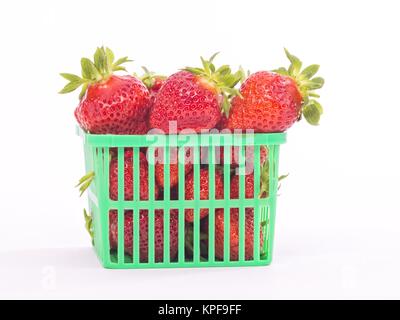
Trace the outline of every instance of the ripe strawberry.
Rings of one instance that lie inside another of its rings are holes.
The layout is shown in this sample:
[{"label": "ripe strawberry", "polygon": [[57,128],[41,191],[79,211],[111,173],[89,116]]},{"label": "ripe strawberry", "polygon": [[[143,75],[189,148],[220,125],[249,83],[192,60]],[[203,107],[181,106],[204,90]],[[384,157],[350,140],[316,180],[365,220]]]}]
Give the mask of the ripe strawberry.
[{"label": "ripe strawberry", "polygon": [[[170,164],[169,168],[170,178],[170,188],[174,187],[178,184],[179,178],[179,171],[178,152],[178,148],[170,148]],[[164,188],[164,151],[161,147],[155,150],[156,163],[155,164],[155,179],[157,183],[160,188]],[[191,172],[193,168],[191,159],[185,158],[185,164],[184,166],[185,176],[190,172]],[[188,156],[189,151],[187,151],[186,154]]]},{"label": "ripe strawberry", "polygon": [[[239,243],[240,239],[239,234],[239,210],[233,207],[230,211],[230,260],[233,261],[238,260],[239,254]],[[253,239],[254,233],[254,208],[245,208],[245,260],[253,260],[253,253],[254,243]],[[224,258],[224,209],[217,209],[215,215],[215,256],[220,259]],[[263,234],[260,226],[260,248],[263,244]]]},{"label": "ripe strawberry", "polygon": [[310,124],[317,125],[322,113],[322,106],[314,99],[310,99],[310,97],[320,97],[313,91],[322,87],[324,83],[323,79],[319,77],[312,78],[317,72],[320,66],[316,65],[312,65],[301,71],[302,64],[298,58],[292,55],[285,49],[286,54],[291,63],[289,69],[281,68],[274,71],[276,72],[263,71],[257,72],[249,76],[240,89],[241,97],[237,97],[233,98],[228,120],[224,123],[227,128],[234,129],[252,129],[258,132],[283,132],[293,125],[303,115]]},{"label": "ripe strawberry", "polygon": [[[255,182],[253,173],[245,175],[244,180],[244,194],[245,198],[250,199],[256,197],[268,197],[269,193],[269,165],[267,160],[262,167],[260,181],[260,191],[259,195],[254,195],[254,190]],[[230,260],[238,260],[239,240],[239,208],[230,208],[230,244],[231,248],[230,255]],[[249,260],[253,259],[253,250],[254,246],[253,242],[254,230],[254,208],[245,208],[245,259]],[[224,255],[224,209],[217,209],[215,216],[215,254],[218,259],[223,259]],[[230,192],[230,199],[239,199],[239,175],[233,175],[231,179]],[[260,247],[262,247],[264,239],[261,226],[260,227]],[[279,179],[280,180],[287,176],[280,176]]]},{"label": "ripe strawberry", "polygon": [[[158,262],[163,261],[164,235],[164,214],[163,210],[155,210],[154,234],[155,246],[155,261]],[[148,251],[149,247],[148,238],[148,210],[140,210],[139,215],[139,234],[140,262],[148,262]],[[132,255],[133,250],[134,224],[132,210],[127,210],[124,215],[124,244],[125,254]],[[178,210],[171,210],[170,217],[170,260],[174,259],[178,251]],[[118,215],[116,210],[110,210],[109,234],[110,248],[113,249],[118,249]]]},{"label": "ripe strawberry", "polygon": [[208,61],[202,58],[203,68],[187,68],[183,71],[178,72],[169,77],[161,88],[156,98],[150,116],[149,121],[151,127],[160,129],[167,133],[172,133],[169,127],[170,121],[176,121],[177,131],[179,132],[184,129],[189,128],[197,132],[206,129],[214,128],[221,118],[221,111],[227,110],[229,106],[231,97],[238,94],[238,90],[233,87],[242,79],[243,75],[241,70],[233,74],[229,66],[225,65],[217,69],[212,62],[215,56],[214,54]]},{"label": "ripe strawberry", "polygon": [[[125,149],[124,170],[124,200],[132,200],[134,191],[134,178],[133,171],[134,173],[133,162],[133,153],[132,149]],[[139,161],[140,161],[139,175],[140,183],[140,200],[149,200],[148,168],[148,164],[147,163],[146,156],[142,153],[140,153]],[[109,192],[111,200],[118,200],[118,157],[112,154],[111,157],[109,173]],[[157,200],[159,193],[159,187],[155,184],[154,196]]]},{"label": "ripe strawberry", "polygon": [[[256,197],[268,197],[269,193],[269,161],[265,161],[261,168],[260,177],[260,191],[258,195],[254,193],[255,180],[254,179],[254,172],[249,173],[244,176],[244,188],[245,188],[244,192],[245,198],[249,199]],[[230,199],[238,199],[239,197],[240,176],[235,174],[231,177],[230,194]],[[287,175],[279,176],[278,181],[280,181],[287,177]]]},{"label": "ripe strawberry", "polygon": [[[209,173],[207,169],[201,167],[200,172],[199,186],[200,192],[199,200],[205,200],[209,199]],[[224,195],[223,175],[217,170],[215,172],[215,183],[213,187],[215,188],[215,199],[223,199]],[[187,176],[185,183],[185,200],[194,200],[194,172],[190,172]],[[185,220],[189,222],[194,222],[194,209],[185,209]],[[208,215],[208,209],[202,208],[204,209],[200,209],[200,220]]]},{"label": "ripe strawberry", "polygon": [[149,71],[146,67],[142,67],[143,71],[144,69],[144,74],[141,78],[142,81],[148,89],[150,93],[151,101],[151,106],[153,105],[155,98],[163,84],[164,84],[167,78],[166,76],[156,74],[153,72]]},{"label": "ripe strawberry", "polygon": [[150,96],[148,90],[140,80],[131,76],[119,76],[112,74],[115,71],[126,69],[120,65],[129,61],[127,57],[114,61],[114,53],[108,48],[97,48],[94,57],[94,63],[90,60],[86,58],[81,58],[82,73],[82,77],[62,72],[61,76],[70,81],[59,93],[68,93],[82,86],[79,105],[75,110],[75,116],[79,124],[85,131],[96,134],[136,134],[143,129],[141,125],[144,122],[149,110]]}]

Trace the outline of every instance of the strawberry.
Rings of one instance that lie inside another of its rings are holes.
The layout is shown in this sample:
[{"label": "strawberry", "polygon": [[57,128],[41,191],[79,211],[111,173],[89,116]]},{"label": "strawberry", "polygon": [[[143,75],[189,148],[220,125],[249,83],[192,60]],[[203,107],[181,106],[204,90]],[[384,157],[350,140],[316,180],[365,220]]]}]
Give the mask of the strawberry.
[{"label": "strawberry", "polygon": [[85,131],[95,134],[135,134],[143,132],[142,123],[144,123],[150,107],[150,95],[148,90],[144,84],[138,79],[129,75],[119,76],[112,74],[116,71],[126,69],[120,65],[131,60],[125,57],[114,62],[114,53],[108,48],[101,47],[97,49],[94,55],[94,62],[86,58],[81,58],[82,73],[82,77],[67,73],[62,73],[61,76],[70,81],[59,93],[68,93],[82,86],[79,105],[75,110],[75,116],[79,124]]},{"label": "strawberry", "polygon": [[276,72],[261,71],[250,75],[240,88],[241,95],[233,98],[227,121],[222,123],[229,129],[252,129],[256,132],[282,132],[288,129],[303,115],[310,124],[317,125],[322,113],[322,106],[314,99],[310,99],[310,97],[320,97],[313,91],[322,87],[324,83],[323,79],[319,77],[313,77],[319,69],[319,65],[311,65],[301,71],[302,63],[298,58],[292,55],[285,49],[286,54],[291,63],[289,69],[281,68],[274,71]]},{"label": "strawberry", "polygon": [[[170,188],[174,187],[178,184],[179,178],[179,171],[178,152],[178,148],[170,148],[170,164],[169,168],[170,178]],[[164,150],[161,148],[157,148],[155,151],[156,164],[155,165],[155,179],[157,183],[160,188],[164,188]],[[184,166],[185,176],[190,172],[191,172],[193,168],[192,163],[189,159],[185,158],[185,164]],[[188,156],[189,151],[187,151],[185,156]]]},{"label": "strawberry", "polygon": [[[133,165],[133,153],[132,149],[125,149],[124,164],[124,183],[125,181],[124,190],[124,200],[132,200],[134,191],[133,189],[134,181],[133,174],[134,170]],[[146,156],[141,152],[139,158],[140,163],[139,167],[140,191],[140,200],[149,200],[148,168],[148,164],[147,163]],[[111,200],[118,200],[118,156],[111,154],[111,157],[109,173],[109,192]],[[154,194],[156,200],[159,195],[159,188],[155,183],[155,187]]]},{"label": "strawberry", "polygon": [[[244,175],[244,189],[245,187],[244,194],[245,198],[250,199],[258,196],[259,198],[264,197],[268,197],[269,193],[269,161],[265,161],[261,168],[260,177],[260,191],[258,195],[254,193],[255,180],[254,179],[254,172]],[[239,188],[240,176],[235,174],[231,177],[230,194],[230,199],[239,199]],[[278,181],[280,181],[287,177],[287,175],[279,176]]]},{"label": "strawberry", "polygon": [[154,100],[160,89],[165,82],[167,78],[166,76],[156,74],[153,72],[149,71],[146,67],[141,67],[144,71],[144,75],[140,78],[145,85],[148,89],[150,93],[151,101],[151,107],[154,103]]},{"label": "strawberry", "polygon": [[[230,211],[230,260],[233,261],[238,260],[239,254],[239,209],[233,207]],[[253,253],[254,243],[253,239],[254,233],[254,208],[245,208],[245,260],[253,260]],[[215,256],[220,259],[224,258],[224,209],[217,209],[215,215]],[[260,248],[263,244],[263,234],[260,226]]]},{"label": "strawberry", "polygon": [[[209,174],[208,169],[202,168],[200,170],[199,186],[200,192],[199,200],[205,200],[209,199]],[[215,188],[215,199],[223,199],[224,195],[223,175],[217,169],[215,172],[215,183],[213,187]],[[187,176],[185,184],[185,200],[194,200],[194,172],[190,172]],[[194,222],[194,209],[185,209],[185,220],[189,222]],[[208,215],[208,209],[200,209],[200,220]]]},{"label": "strawberry", "polygon": [[[164,214],[163,210],[155,210],[154,234],[155,246],[155,261],[158,262],[163,261],[164,235]],[[139,215],[139,234],[140,262],[148,262],[148,210],[140,210]],[[134,229],[134,224],[132,210],[127,210],[124,215],[124,243],[125,253],[132,256]],[[170,219],[170,260],[174,259],[178,251],[178,210],[171,210]],[[118,216],[116,210],[111,210],[109,216],[110,220],[109,225],[109,233],[110,249],[117,249],[118,245]]]},{"label": "strawberry", "polygon": [[[260,191],[258,195],[254,195],[254,188],[255,184],[254,177],[254,173],[245,175],[244,180],[244,195],[247,200],[256,197],[268,197],[269,193],[269,164],[267,160],[263,165],[261,170],[260,185]],[[239,230],[239,208],[230,208],[230,244],[231,248],[230,257],[231,260],[238,260]],[[245,259],[249,260],[253,259],[253,246],[254,226],[254,208],[245,208]],[[217,258],[223,259],[224,253],[224,209],[217,209],[215,216],[215,254]],[[239,175],[233,175],[231,179],[230,192],[230,199],[239,199]],[[260,225],[260,247],[262,247],[264,239],[261,227]],[[283,179],[287,176],[280,176],[279,180]]]},{"label": "strawberry", "polygon": [[166,133],[175,133],[169,128],[170,122],[176,122],[178,132],[184,129],[189,128],[197,132],[206,129],[214,128],[221,118],[221,111],[227,110],[229,106],[231,97],[240,93],[234,87],[242,78],[244,73],[240,70],[232,75],[230,66],[224,65],[217,70],[212,62],[215,56],[214,54],[208,61],[202,58],[203,68],[186,68],[182,71],[176,73],[169,77],[159,91],[156,98],[150,115],[149,122],[151,127],[163,130]]}]

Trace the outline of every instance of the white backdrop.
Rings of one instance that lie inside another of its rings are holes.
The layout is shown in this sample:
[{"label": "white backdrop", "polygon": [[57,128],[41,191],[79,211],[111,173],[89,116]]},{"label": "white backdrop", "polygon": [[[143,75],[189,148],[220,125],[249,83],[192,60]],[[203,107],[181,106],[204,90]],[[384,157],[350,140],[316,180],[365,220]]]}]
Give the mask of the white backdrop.
[{"label": "white backdrop", "polygon": [[[400,7],[398,1],[156,1],[20,1],[0,2],[0,93],[2,150],[1,154],[0,287],[0,297],[18,297],[183,298],[400,298],[400,261],[399,148],[399,103],[400,45],[398,38]],[[158,72],[168,74],[186,65],[198,65],[200,55],[208,56],[221,50],[217,62],[243,66],[253,71],[288,65],[283,50],[284,45],[307,64],[319,63],[327,85],[321,90],[321,102],[326,109],[319,128],[298,122],[288,133],[288,142],[281,150],[281,173],[291,173],[284,182],[278,202],[274,263],[267,268],[127,271],[102,270],[97,262],[83,226],[82,210],[86,203],[72,186],[84,172],[81,140],[75,135],[73,111],[77,103],[77,94],[62,96],[56,94],[65,83],[58,72],[78,73],[80,56],[91,56],[96,46],[104,44],[112,48],[118,56],[127,55],[136,61],[128,67],[135,72],[142,64]]]}]

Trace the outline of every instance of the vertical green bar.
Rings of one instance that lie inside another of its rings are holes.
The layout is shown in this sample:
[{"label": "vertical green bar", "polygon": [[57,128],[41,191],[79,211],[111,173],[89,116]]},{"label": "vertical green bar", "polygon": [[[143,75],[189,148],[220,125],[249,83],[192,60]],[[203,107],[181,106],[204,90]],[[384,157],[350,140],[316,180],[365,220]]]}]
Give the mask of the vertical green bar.
[{"label": "vertical green bar", "polygon": [[279,145],[273,145],[271,149],[273,150],[271,156],[273,160],[272,161],[273,165],[269,168],[270,183],[269,187],[270,191],[270,199],[269,204],[270,202],[269,211],[268,236],[267,259],[270,263],[272,257],[275,225],[276,203],[276,197],[278,185],[278,178],[279,156]]},{"label": "vertical green bar", "polygon": [[121,205],[123,205],[124,201],[124,148],[119,146],[118,151],[118,264],[122,264],[124,260],[124,211]]},{"label": "vertical green bar", "polygon": [[149,190],[149,195],[148,218],[148,236],[149,258],[148,260],[150,264],[154,263],[155,259],[155,230],[154,226],[155,222],[154,204],[155,198],[155,194],[154,189],[155,191],[154,162],[154,147],[148,147],[148,168]]},{"label": "vertical green bar", "polygon": [[[95,242],[95,246],[98,253],[102,260],[107,263],[110,263],[111,260],[110,255],[110,248],[108,227],[109,225],[108,202],[108,197],[105,196],[105,191],[109,189],[103,189],[105,185],[103,182],[104,181],[103,168],[103,161],[101,153],[102,148],[96,148],[90,147],[87,153],[91,153],[91,157],[92,165],[91,170],[94,170],[95,174],[95,185],[97,192],[96,196],[98,197],[98,213],[100,221],[101,232],[98,228],[94,230]],[[94,223],[94,227],[96,227],[96,223]]]},{"label": "vertical green bar", "polygon": [[[99,170],[100,172],[100,177],[98,177],[98,185],[96,185],[97,190],[98,204],[99,204],[98,211],[103,217],[105,223],[102,223],[102,229],[101,231],[103,235],[103,239],[105,248],[105,256],[107,260],[107,263],[110,263],[110,252],[109,229],[109,211],[110,207],[109,188],[109,164],[110,162],[109,149],[107,146],[104,150],[104,155],[103,170]],[[101,208],[104,207],[103,212],[102,212]],[[103,190],[102,184],[105,188]]]},{"label": "vertical green bar", "polygon": [[185,260],[185,211],[182,205],[185,199],[185,167],[184,169],[185,161],[185,148],[181,146],[178,150],[178,178],[179,176],[178,182],[178,186],[179,192],[178,190],[179,208],[179,218],[178,222],[179,226],[179,233],[178,261],[180,265],[184,264]]},{"label": "vertical green bar", "polygon": [[[193,259],[194,263],[198,263],[200,260],[200,213],[199,214],[200,206],[200,201],[199,203],[200,197],[200,146],[198,142],[197,145],[193,147],[194,171],[194,197],[195,205],[194,210],[193,233],[194,234],[193,239]],[[196,136],[199,140],[200,135]]]},{"label": "vertical green bar", "polygon": [[[254,251],[253,260],[259,260],[260,256],[260,206],[258,202],[254,207],[254,229],[253,233],[254,241]],[[261,166],[260,159],[260,146],[254,146],[254,162],[253,160],[254,166],[254,199],[258,199],[259,194],[260,190],[260,170]]]},{"label": "vertical green bar", "polygon": [[224,204],[224,259],[225,263],[230,261],[230,207],[229,203],[230,197],[230,174],[231,152],[231,146],[225,146],[224,149]]},{"label": "vertical green bar", "polygon": [[[245,178],[246,170],[244,146],[243,147],[241,143],[238,147],[239,171],[239,199],[241,200],[245,199]],[[245,208],[243,204],[241,204],[239,210],[239,261],[245,261]]]},{"label": "vertical green bar", "polygon": [[[209,207],[209,227],[208,242],[209,240],[208,247],[208,258],[209,262],[215,262],[215,208],[213,205]],[[209,157],[208,161],[209,163],[209,198],[211,201],[215,199],[215,147],[212,138],[210,138]]]},{"label": "vertical green bar", "polygon": [[[133,213],[133,254],[132,259],[134,264],[140,264],[140,234],[139,220],[140,212],[138,208],[134,208]],[[133,199],[134,203],[140,202],[140,165],[139,161],[140,157],[140,149],[137,147],[133,147],[133,175],[134,173],[133,181],[134,187]]]},{"label": "vertical green bar", "polygon": [[164,150],[164,159],[163,157],[164,163],[164,200],[166,205],[163,210],[164,210],[164,221],[163,228],[164,246],[163,263],[170,263],[170,209],[169,205],[170,193],[170,153],[171,151],[169,147],[169,140],[167,135],[166,144]]}]

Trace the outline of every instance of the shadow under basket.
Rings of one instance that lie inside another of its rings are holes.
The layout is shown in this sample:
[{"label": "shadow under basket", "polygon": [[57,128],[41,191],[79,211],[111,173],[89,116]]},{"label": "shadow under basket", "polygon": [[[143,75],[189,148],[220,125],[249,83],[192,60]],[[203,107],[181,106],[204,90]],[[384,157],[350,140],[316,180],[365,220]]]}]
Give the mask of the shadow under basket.
[{"label": "shadow under basket", "polygon": [[[83,138],[86,172],[94,171],[95,177],[88,190],[89,206],[92,217],[94,248],[103,267],[116,269],[200,267],[258,266],[270,264],[272,258],[278,177],[279,146],[286,142],[286,133],[225,134],[173,135],[100,135],[88,134],[78,129],[79,135]],[[188,196],[188,180],[193,181],[190,186],[192,195]],[[164,177],[161,185],[158,178],[161,173]],[[190,212],[192,219],[186,219]],[[262,194],[264,186],[268,190]]]}]

